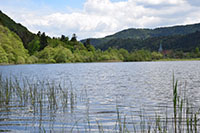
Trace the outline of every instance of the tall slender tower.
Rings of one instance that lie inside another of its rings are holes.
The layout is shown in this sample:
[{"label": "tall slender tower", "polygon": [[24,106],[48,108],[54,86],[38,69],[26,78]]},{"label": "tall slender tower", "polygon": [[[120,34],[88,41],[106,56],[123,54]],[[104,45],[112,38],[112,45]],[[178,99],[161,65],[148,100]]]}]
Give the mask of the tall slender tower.
[{"label": "tall slender tower", "polygon": [[160,46],[158,52],[162,53],[161,52],[163,51],[162,45],[162,41],[160,41]]}]

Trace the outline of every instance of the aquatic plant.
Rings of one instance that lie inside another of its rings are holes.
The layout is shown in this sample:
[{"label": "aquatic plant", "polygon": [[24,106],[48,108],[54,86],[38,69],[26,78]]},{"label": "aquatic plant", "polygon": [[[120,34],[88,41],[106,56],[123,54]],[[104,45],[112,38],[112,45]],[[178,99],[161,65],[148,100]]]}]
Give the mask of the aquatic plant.
[{"label": "aquatic plant", "polygon": [[[143,132],[141,133],[149,132],[161,133],[173,132],[177,133],[181,132],[192,132],[196,133],[199,132],[199,109],[189,103],[189,98],[188,100],[184,90],[184,95],[181,95],[181,89],[178,88],[178,80],[175,80],[173,75],[173,82],[172,99],[171,106],[166,106],[166,111],[161,114],[157,114],[156,110],[154,117],[147,116],[144,109],[138,112],[137,117],[139,117],[139,121],[137,122],[134,121],[135,114],[131,116],[125,113],[121,110],[120,106],[116,105],[116,111],[110,112],[116,116],[115,121],[112,129],[107,129],[103,122],[96,119],[95,122],[90,119],[92,119],[91,115],[90,108],[88,95],[86,91],[81,92],[81,100],[85,102],[86,109],[85,118],[77,118],[72,121],[70,126],[63,123],[62,132],[78,132],[83,130],[78,127],[84,125],[84,132],[90,132],[97,131],[101,133],[106,132],[118,132],[122,133],[129,132]],[[62,85],[53,81],[41,81],[37,80],[31,81],[27,79],[23,79],[15,77],[4,78],[0,74],[0,111],[4,112],[11,113],[10,108],[15,107],[21,112],[28,117],[33,116],[33,126],[42,132],[44,131],[46,132],[54,130],[55,112],[62,112],[60,114],[69,113],[73,114],[77,100],[77,93],[70,82],[70,87],[66,87]],[[49,128],[45,127],[45,123],[51,123]],[[7,129],[0,128],[0,131],[7,131]],[[131,123],[130,117],[134,118]],[[0,112],[1,116],[4,116],[4,114]],[[48,115],[48,119],[44,118]],[[171,110],[174,113],[170,113]],[[101,113],[95,114],[97,115]]]}]

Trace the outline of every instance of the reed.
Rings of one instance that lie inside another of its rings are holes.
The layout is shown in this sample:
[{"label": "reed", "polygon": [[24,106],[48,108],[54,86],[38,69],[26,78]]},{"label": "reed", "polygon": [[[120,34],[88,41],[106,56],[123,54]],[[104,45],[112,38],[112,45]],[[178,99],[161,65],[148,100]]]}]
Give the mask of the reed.
[{"label": "reed", "polygon": [[[35,116],[39,115],[41,122],[38,127],[38,129],[40,125],[42,131],[47,132],[46,128],[42,124],[43,117],[44,113],[48,113],[50,118],[52,117],[51,121],[54,121],[53,116],[56,111],[71,112],[72,115],[75,106],[77,102],[77,96],[76,91],[72,86],[68,88],[60,85],[62,84],[49,81],[37,81],[31,82],[27,79],[11,78],[4,78],[0,74],[0,109],[5,108],[12,105],[14,101],[17,107],[21,107],[26,110],[27,114]],[[146,114],[143,109],[138,113],[139,121],[138,125],[134,121],[131,123],[128,122],[129,117],[128,114],[124,114],[120,109],[120,108],[117,104],[116,108],[116,119],[112,129],[113,132],[125,133],[132,132],[136,132],[149,133],[154,132],[165,133],[169,132],[182,133],[186,132],[188,133],[192,132],[197,133],[199,132],[199,111],[193,105],[189,104],[189,101],[185,95],[182,97],[180,91],[178,87],[178,80],[175,80],[173,75],[173,86],[172,103],[171,105],[173,114],[168,114],[168,109],[166,106],[166,112],[162,115],[157,115],[156,112],[154,117],[148,120]],[[76,122],[71,126],[70,132],[79,131],[79,122],[83,119],[85,120],[85,132],[92,132],[94,127],[94,123],[92,123],[90,116],[89,99],[87,96],[86,105],[86,118],[80,118],[79,120],[73,120]],[[102,133],[106,132],[105,125],[96,119],[96,125],[98,132]],[[130,129],[130,124],[134,125],[132,127]],[[88,95],[86,91],[86,96]]]},{"label": "reed", "polygon": [[177,89],[178,81],[175,82],[174,75],[173,77],[173,102],[174,116],[174,125],[175,133],[177,133],[177,100],[178,102],[177,96],[178,98]]}]

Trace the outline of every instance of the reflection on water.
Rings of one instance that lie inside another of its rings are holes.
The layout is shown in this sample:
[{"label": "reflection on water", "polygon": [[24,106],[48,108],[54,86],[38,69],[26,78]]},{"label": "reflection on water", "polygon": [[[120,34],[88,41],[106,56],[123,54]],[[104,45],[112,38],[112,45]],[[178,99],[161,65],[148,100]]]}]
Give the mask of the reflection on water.
[{"label": "reflection on water", "polygon": [[[37,132],[43,130],[53,130],[55,126],[56,128],[65,123],[56,122],[56,119],[63,120],[59,118],[62,114],[68,121],[68,113],[71,118],[71,114],[73,114],[76,103],[76,96],[73,89],[62,88],[60,84],[57,85],[53,82],[39,82],[31,83],[27,80],[18,81],[17,79],[3,79],[1,77],[0,84],[1,88],[0,95],[1,95],[0,102],[0,112],[1,116],[0,120],[1,122],[0,124],[2,131],[5,130],[12,131],[12,129],[17,130],[27,130]],[[47,125],[48,129],[45,129]]]},{"label": "reflection on water", "polygon": [[[0,72],[2,73],[0,99],[0,131],[31,131],[35,132],[42,131],[59,131],[63,132],[70,131],[78,131],[82,132],[93,131],[117,131],[119,128],[116,122],[120,116],[121,124],[126,118],[126,128],[130,130],[135,129],[141,129],[141,119],[150,122],[155,118],[155,114],[162,116],[167,112],[169,115],[173,113],[172,95],[172,78],[173,72],[179,81],[179,87],[188,98],[194,107],[199,107],[200,103],[199,93],[200,81],[199,77],[200,73],[200,62],[194,61],[184,62],[149,62],[127,63],[93,63],[37,65],[22,65],[0,66]],[[141,114],[146,118],[140,118]]]}]

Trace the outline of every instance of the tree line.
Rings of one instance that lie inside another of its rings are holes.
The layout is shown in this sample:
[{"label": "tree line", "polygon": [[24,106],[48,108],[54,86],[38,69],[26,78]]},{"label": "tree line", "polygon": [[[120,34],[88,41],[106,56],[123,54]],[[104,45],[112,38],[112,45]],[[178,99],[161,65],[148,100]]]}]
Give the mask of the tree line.
[{"label": "tree line", "polygon": [[151,52],[147,50],[143,50],[145,49],[129,52],[125,49],[121,48],[119,49],[115,48],[111,48],[111,47],[106,50],[103,51],[99,49],[97,49],[91,44],[89,39],[88,39],[83,43],[77,41],[77,37],[76,34],[73,34],[71,39],[70,39],[64,35],[61,35],[61,37],[55,37],[51,38],[45,35],[47,34],[39,32],[38,32],[36,37],[28,44],[28,49],[30,57],[27,61],[27,63],[58,63],[79,62],[96,62],[117,61],[148,61],[161,59],[164,56],[160,53],[156,52]]}]

